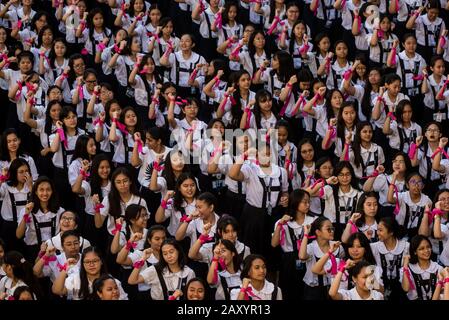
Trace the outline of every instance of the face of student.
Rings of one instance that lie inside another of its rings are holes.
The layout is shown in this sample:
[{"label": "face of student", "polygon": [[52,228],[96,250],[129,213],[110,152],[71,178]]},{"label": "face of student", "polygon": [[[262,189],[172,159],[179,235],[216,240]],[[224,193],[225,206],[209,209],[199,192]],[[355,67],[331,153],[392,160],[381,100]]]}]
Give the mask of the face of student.
[{"label": "face of student", "polygon": [[364,256],[365,252],[365,248],[363,247],[358,239],[355,239],[353,242],[352,246],[348,248],[348,252],[352,260],[353,259],[355,261],[360,261]]},{"label": "face of student", "polygon": [[210,205],[203,200],[196,200],[196,209],[197,209],[199,213],[199,217],[202,219],[208,218],[209,217],[213,214],[214,210],[214,205]]},{"label": "face of student", "polygon": [[241,136],[237,138],[237,146],[238,150],[242,153],[247,150],[248,150],[249,146],[249,140],[248,136]]},{"label": "face of student", "polygon": [[75,257],[80,251],[80,242],[78,237],[74,236],[69,236],[64,239],[63,247],[64,253],[65,253],[67,257]]},{"label": "face of student", "polygon": [[352,177],[351,172],[348,168],[344,167],[340,172],[337,177],[340,185],[345,186],[349,185],[351,182]]},{"label": "face of student", "polygon": [[99,175],[101,179],[105,180],[108,179],[109,175],[111,170],[109,162],[106,160],[102,160],[100,164],[98,170],[98,175]]},{"label": "face of student", "polygon": [[332,94],[331,99],[331,103],[332,107],[338,109],[340,108],[343,101],[343,97],[340,92],[336,91],[335,90]]},{"label": "face of student", "polygon": [[398,155],[393,161],[393,171],[396,172],[405,172],[406,170],[405,160],[403,156],[402,155]]},{"label": "face of student", "polygon": [[224,230],[222,232],[222,237],[224,240],[228,240],[234,243],[236,242],[237,238],[237,232],[231,224],[228,224]]},{"label": "face of student", "polygon": [[271,111],[272,107],[272,99],[268,97],[264,97],[260,99],[259,102],[260,109],[262,113],[267,113]]},{"label": "face of student", "polygon": [[430,68],[433,73],[437,75],[442,76],[445,72],[445,65],[443,59],[438,59],[435,63],[433,67],[431,66]]},{"label": "face of student", "polygon": [[161,140],[157,140],[153,138],[150,134],[147,134],[146,137],[146,143],[149,148],[153,150],[159,147],[161,144],[162,143]]},{"label": "face of student", "polygon": [[3,246],[0,245],[0,268],[3,263],[4,255],[4,252],[5,254]]},{"label": "face of student", "polygon": [[245,73],[239,78],[238,85],[241,89],[245,89],[248,90],[251,85],[251,79],[249,75],[250,74]]},{"label": "face of student", "polygon": [[[49,101],[54,101],[52,100],[61,101],[62,99],[62,92],[58,88],[54,88],[48,93]],[[60,109],[62,108],[59,105]],[[59,115],[58,118],[59,120]]]},{"label": "face of student", "polygon": [[439,9],[435,8],[431,8],[433,9],[427,9],[427,14],[429,21],[433,21],[438,17],[439,13]]},{"label": "face of student", "polygon": [[361,271],[356,277],[352,277],[353,280],[356,286],[357,287],[362,290],[367,291],[369,290],[366,285],[366,283],[367,277],[371,275],[371,274],[368,268],[367,267],[363,267]]},{"label": "face of student", "polygon": [[111,119],[112,119],[114,112],[118,112],[118,115],[117,116],[119,117],[121,113],[121,108],[119,104],[115,103],[114,103],[112,104],[111,105],[109,111],[109,115]]},{"label": "face of student", "polygon": [[222,123],[218,121],[214,122],[211,129],[211,135],[214,137],[222,137],[223,134],[225,129]]},{"label": "face of student", "polygon": [[71,112],[69,112],[66,118],[63,119],[63,122],[66,127],[66,128],[70,128],[72,129],[76,128],[77,124],[77,116],[75,113]]},{"label": "face of student", "polygon": [[182,171],[184,167],[184,161],[183,156],[177,153],[173,153],[170,158],[171,163],[173,171]]},{"label": "face of student", "polygon": [[269,147],[263,146],[260,149],[257,154],[259,163],[261,166],[266,167],[270,166],[271,162],[271,151]]},{"label": "face of student", "polygon": [[411,177],[407,184],[407,186],[409,190],[410,193],[414,195],[420,195],[424,185],[422,178],[418,175],[415,175]]},{"label": "face of student", "polygon": [[314,150],[312,145],[309,143],[305,143],[301,146],[300,150],[301,156],[302,157],[304,161],[313,161],[314,154]]},{"label": "face of student", "polygon": [[306,27],[301,23],[300,23],[296,25],[293,31],[296,38],[301,39],[302,39],[304,35],[306,32]]},{"label": "face of student", "polygon": [[378,206],[378,202],[376,198],[374,197],[367,197],[363,205],[363,209],[366,216],[373,217],[377,214]]},{"label": "face of student", "polygon": [[94,73],[89,73],[84,80],[86,84],[86,86],[89,91],[93,91],[95,87],[97,84],[97,79]]},{"label": "face of student", "polygon": [[367,70],[366,65],[365,65],[361,63],[356,67],[356,71],[357,75],[361,78],[365,76],[366,70]]},{"label": "face of student", "polygon": [[342,117],[346,125],[351,126],[352,126],[356,118],[356,114],[355,109],[351,106],[347,106],[349,107],[345,107],[342,113]]},{"label": "face of student", "polygon": [[405,52],[414,53],[416,51],[417,43],[415,38],[413,37],[408,37],[403,44],[404,48],[407,51]]},{"label": "face of student", "polygon": [[76,228],[76,224],[75,215],[74,213],[70,211],[67,211],[63,213],[60,220],[60,231],[63,232],[71,230],[73,230]]},{"label": "face of student", "polygon": [[[219,257],[223,259],[224,260],[226,265],[228,265],[232,263],[233,258],[235,254],[224,246],[224,245],[220,243],[220,245],[219,243],[215,249],[215,250],[219,252]],[[218,250],[217,248],[218,246]]]},{"label": "face of student", "polygon": [[310,197],[306,194],[303,199],[299,202],[297,209],[297,212],[303,213],[307,213],[309,211],[310,207]]},{"label": "face of student", "polygon": [[264,261],[260,259],[256,259],[252,261],[251,267],[249,273],[250,278],[256,280],[260,281],[264,281],[266,276],[267,271],[266,266]]},{"label": "face of student", "polygon": [[398,80],[396,80],[389,84],[385,84],[385,86],[388,90],[388,91],[392,96],[396,97],[400,91],[401,89],[401,82]]},{"label": "face of student", "polygon": [[386,17],[380,22],[380,26],[381,30],[385,32],[390,30],[391,26],[391,24],[390,20]]},{"label": "face of student", "polygon": [[101,291],[97,291],[98,295],[99,296],[101,300],[119,300],[120,293],[116,282],[112,279],[106,279],[104,283]]},{"label": "face of student", "polygon": [[205,295],[205,291],[204,287],[201,282],[197,281],[193,281],[189,286],[187,290],[187,300],[204,300]]},{"label": "face of student", "polygon": [[371,126],[367,126],[369,125],[365,126],[361,129],[360,134],[361,140],[364,142],[371,142],[372,136],[373,136],[373,132]]},{"label": "face of student", "polygon": [[443,192],[438,196],[437,201],[440,201],[441,210],[446,211],[446,212],[449,211],[449,192],[445,191],[447,192]]},{"label": "face of student", "polygon": [[325,52],[328,52],[330,47],[330,41],[328,37],[323,37],[319,43],[318,45],[319,49],[320,49]]},{"label": "face of student", "polygon": [[38,198],[41,202],[48,202],[50,198],[52,195],[52,189],[50,183],[46,182],[43,182],[39,184],[36,191],[36,194]]},{"label": "face of student", "polygon": [[177,263],[179,254],[175,247],[173,245],[169,244],[162,246],[162,254],[163,258],[166,262],[169,265],[173,265]]},{"label": "face of student", "polygon": [[185,112],[186,118],[192,119],[195,119],[198,113],[199,106],[193,101],[192,100],[191,104],[186,104],[188,105],[184,106],[183,110],[184,114]]},{"label": "face of student", "polygon": [[144,2],[141,0],[136,0],[133,7],[135,12],[139,13],[143,11],[144,7]]},{"label": "face of student", "polygon": [[235,6],[231,6],[228,11],[228,19],[232,21],[234,21],[237,15],[237,7]]},{"label": "face of student", "polygon": [[153,234],[153,235],[150,240],[150,244],[152,249],[155,251],[160,252],[161,246],[163,242],[166,238],[166,235],[164,231],[155,231]]},{"label": "face of student", "polygon": [[405,105],[402,114],[402,120],[407,123],[411,122],[412,114],[412,109],[410,105]]},{"label": "face of student", "polygon": [[27,173],[29,176],[30,172],[30,171],[27,165],[23,165],[19,167],[17,171],[17,178],[18,182],[25,184],[26,183]]},{"label": "face of student", "polygon": [[34,300],[33,297],[29,291],[25,291],[21,293],[19,297],[19,300]]},{"label": "face of student", "polygon": [[118,174],[115,179],[114,182],[115,186],[119,192],[120,193],[125,193],[129,192],[131,183],[131,181],[129,177],[123,174]]},{"label": "face of student", "polygon": [[161,13],[159,9],[152,9],[149,14],[150,20],[154,25],[160,24],[159,23],[161,17]]},{"label": "face of student", "polygon": [[393,233],[389,231],[387,227],[385,226],[383,222],[380,222],[378,225],[377,234],[380,241],[385,241],[392,237],[393,237]]},{"label": "face of student", "polygon": [[35,22],[36,28],[37,30],[41,30],[43,27],[47,25],[47,19],[45,15],[42,15],[37,21],[36,19],[36,24]]},{"label": "face of student", "polygon": [[281,125],[278,129],[278,143],[281,145],[285,145],[288,141],[288,131],[286,127],[282,126]]},{"label": "face of student", "polygon": [[163,29],[162,28],[163,34],[167,35],[171,35],[173,32],[174,27],[172,22],[170,20]]},{"label": "face of student", "polygon": [[7,147],[10,152],[17,152],[18,149],[20,145],[20,140],[17,136],[16,134],[10,134],[6,137]]},{"label": "face of student", "polygon": [[134,37],[132,40],[131,44],[131,48],[130,46],[132,52],[139,53],[141,50],[141,43],[138,37]]},{"label": "face of student", "polygon": [[378,85],[380,82],[381,78],[380,73],[376,70],[371,70],[369,73],[368,77],[368,81],[369,81],[371,85]]},{"label": "face of student", "polygon": [[319,176],[325,179],[326,179],[332,176],[333,172],[333,167],[331,162],[329,161],[328,161],[324,163],[319,167],[318,172]]},{"label": "face of student", "polygon": [[260,33],[258,33],[254,38],[253,45],[258,49],[263,49],[265,45],[265,37]]},{"label": "face of student", "polygon": [[87,274],[90,275],[98,275],[100,272],[102,264],[100,257],[95,253],[93,252],[88,252],[85,256],[83,261],[83,265]]},{"label": "face of student", "polygon": [[133,127],[134,126],[137,124],[137,117],[134,111],[130,110],[128,110],[125,115],[124,120],[124,124],[127,126]]},{"label": "face of student", "polygon": [[431,244],[426,240],[422,240],[419,245],[415,253],[417,254],[418,259],[425,260],[427,261],[430,260],[432,249]]},{"label": "face of student", "polygon": [[47,44],[45,45],[50,45],[53,41],[53,33],[50,29],[46,29],[48,30],[45,30],[42,36],[42,43]]},{"label": "face of student", "polygon": [[98,28],[103,26],[104,19],[102,14],[98,13],[93,17],[93,23],[94,27],[97,27]]},{"label": "face of student", "polygon": [[96,145],[94,139],[93,140],[92,138],[88,140],[87,146],[86,148],[89,155],[94,156],[96,153]]},{"label": "face of student", "polygon": [[7,38],[7,34],[5,29],[0,29],[0,43],[5,43],[5,42]]},{"label": "face of student", "polygon": [[136,219],[131,219],[133,226],[142,228],[146,228],[147,224],[147,220],[149,219],[149,216],[146,210],[147,209],[142,209]]},{"label": "face of student", "polygon": [[75,72],[76,76],[81,76],[84,74],[85,68],[85,64],[83,59],[81,58],[73,60],[73,68]]},{"label": "face of student", "polygon": [[433,124],[432,124],[428,126],[426,130],[425,135],[429,142],[434,142],[439,141],[442,135],[437,125]]},{"label": "face of student", "polygon": [[180,40],[180,46],[181,50],[186,51],[188,51],[192,49],[194,45],[191,37],[187,35],[183,35]]},{"label": "face of student", "polygon": [[320,229],[316,231],[317,236],[318,236],[323,239],[328,241],[333,240],[334,236],[334,228],[329,220],[326,220],[322,225]]},{"label": "face of student", "polygon": [[246,26],[243,34],[243,39],[245,43],[248,42],[251,35],[255,30],[252,26]]},{"label": "face of student", "polygon": [[299,8],[295,6],[291,6],[287,11],[286,14],[288,20],[292,21],[296,21],[299,17]]},{"label": "face of student", "polygon": [[336,46],[335,53],[338,58],[346,58],[348,53],[348,49],[345,43],[340,43]]}]

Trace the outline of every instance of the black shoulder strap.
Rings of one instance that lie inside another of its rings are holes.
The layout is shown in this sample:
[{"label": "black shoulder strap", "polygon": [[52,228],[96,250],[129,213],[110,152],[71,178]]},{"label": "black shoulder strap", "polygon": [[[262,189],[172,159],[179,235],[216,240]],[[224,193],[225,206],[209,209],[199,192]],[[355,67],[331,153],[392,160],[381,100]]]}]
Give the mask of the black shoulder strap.
[{"label": "black shoulder strap", "polygon": [[277,298],[278,286],[276,285],[274,285],[274,289],[272,293],[271,300],[277,300]]},{"label": "black shoulder strap", "polygon": [[168,300],[168,291],[166,283],[164,277],[163,279],[162,271],[157,267],[155,267],[156,272],[161,286],[162,291],[164,298],[164,300]]}]

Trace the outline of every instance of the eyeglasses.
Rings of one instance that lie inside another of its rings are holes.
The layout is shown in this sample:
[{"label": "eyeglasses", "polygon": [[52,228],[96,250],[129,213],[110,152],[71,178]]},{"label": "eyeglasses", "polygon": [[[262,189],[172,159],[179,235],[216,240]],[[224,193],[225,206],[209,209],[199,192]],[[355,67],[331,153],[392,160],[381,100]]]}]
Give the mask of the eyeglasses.
[{"label": "eyeglasses", "polygon": [[430,129],[430,128],[425,131],[427,132],[440,132],[440,130],[438,129]]},{"label": "eyeglasses", "polygon": [[351,173],[342,173],[338,174],[338,177],[351,177],[352,176]]},{"label": "eyeglasses", "polygon": [[149,215],[147,214],[141,214],[140,217],[141,218],[145,220],[149,219]]},{"label": "eyeglasses", "polygon": [[80,242],[76,241],[77,242],[72,242],[64,243],[64,246],[72,247],[75,246],[79,246],[80,244]]},{"label": "eyeglasses", "polygon": [[118,184],[129,184],[130,182],[130,180],[128,179],[124,179],[126,180],[116,180],[115,183]]},{"label": "eyeglasses", "polygon": [[418,180],[411,179],[410,181],[409,179],[409,184],[414,185],[421,187],[425,186],[424,185],[424,183],[422,181]]},{"label": "eyeglasses", "polygon": [[312,203],[311,202],[310,200],[303,200],[299,203],[308,204]]},{"label": "eyeglasses", "polygon": [[91,265],[96,264],[100,262],[100,259],[95,259],[93,260],[85,260],[84,259],[83,264],[87,265]]},{"label": "eyeglasses", "polygon": [[73,66],[75,70],[76,69],[79,69],[85,67],[85,65],[83,64],[78,64]]},{"label": "eyeglasses", "polygon": [[84,82],[89,83],[95,83],[98,81],[96,80],[87,80]]},{"label": "eyeglasses", "polygon": [[73,217],[61,217],[61,220],[68,221],[73,221],[76,219]]},{"label": "eyeglasses", "polygon": [[336,230],[335,229],[334,227],[329,227],[324,230],[329,231],[327,232],[332,233]]}]

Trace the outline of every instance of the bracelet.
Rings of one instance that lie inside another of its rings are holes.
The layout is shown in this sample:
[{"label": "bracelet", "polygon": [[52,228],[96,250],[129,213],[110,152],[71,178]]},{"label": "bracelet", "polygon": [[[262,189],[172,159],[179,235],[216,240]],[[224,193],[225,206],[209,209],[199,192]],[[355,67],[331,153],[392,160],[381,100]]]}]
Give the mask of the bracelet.
[{"label": "bracelet", "polygon": [[167,204],[168,204],[166,200],[162,200],[160,205],[163,209],[167,209]]},{"label": "bracelet", "polygon": [[180,221],[181,223],[184,222],[190,223],[192,220],[189,216],[185,215],[181,217]]},{"label": "bracelet", "polygon": [[437,287],[438,285],[443,286],[444,285],[444,281],[441,280],[437,282],[436,285]]},{"label": "bracelet", "polygon": [[128,251],[137,247],[137,243],[135,242],[127,241],[126,245],[125,247]]},{"label": "bracelet", "polygon": [[136,261],[133,265],[133,268],[138,269],[142,268],[145,263],[145,260],[138,260],[140,261]]},{"label": "bracelet", "polygon": [[291,83],[287,83],[286,85],[288,88],[292,88],[293,85]]},{"label": "bracelet", "polygon": [[311,236],[307,234],[304,234],[304,237],[308,239],[314,239],[317,237],[315,236]]},{"label": "bracelet", "polygon": [[443,281],[444,284],[449,283],[449,278],[445,278]]}]

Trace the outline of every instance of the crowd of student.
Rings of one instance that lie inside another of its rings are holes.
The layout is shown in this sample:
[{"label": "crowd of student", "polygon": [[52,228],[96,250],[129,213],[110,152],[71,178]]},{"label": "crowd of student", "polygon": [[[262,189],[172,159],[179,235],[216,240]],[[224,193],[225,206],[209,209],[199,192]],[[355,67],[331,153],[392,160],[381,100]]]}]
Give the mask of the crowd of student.
[{"label": "crowd of student", "polygon": [[10,0],[0,4],[0,100],[2,105],[0,151],[0,299],[9,300],[320,300],[449,300],[449,158],[447,147],[449,132],[449,80],[444,73],[449,64],[449,42],[446,27],[449,11],[447,1],[435,0],[366,1],[362,0],[95,0]]}]

